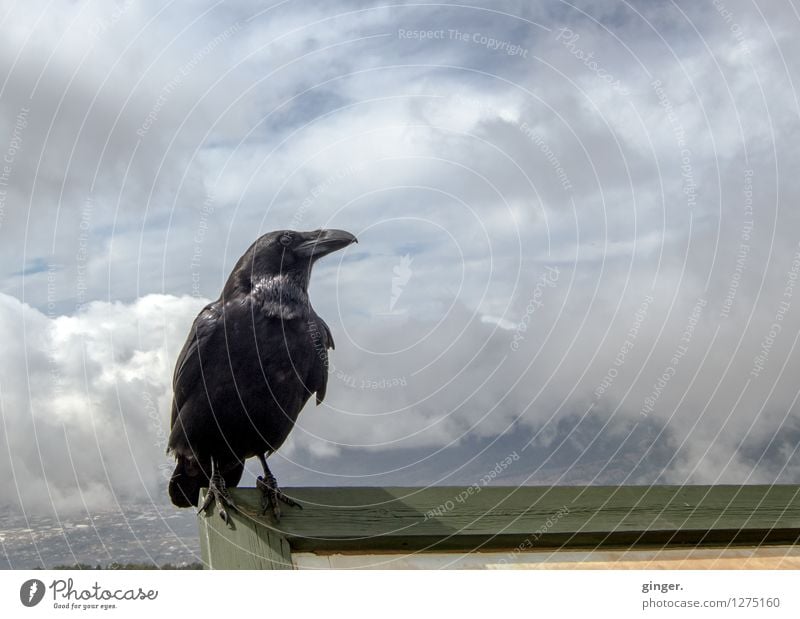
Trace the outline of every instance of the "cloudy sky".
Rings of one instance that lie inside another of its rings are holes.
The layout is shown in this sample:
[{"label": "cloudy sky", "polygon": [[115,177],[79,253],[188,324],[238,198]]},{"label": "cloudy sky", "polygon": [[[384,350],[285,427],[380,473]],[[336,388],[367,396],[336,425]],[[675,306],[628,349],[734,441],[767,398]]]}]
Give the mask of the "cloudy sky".
[{"label": "cloudy sky", "polygon": [[112,507],[123,500],[164,502],[171,371],[195,313],[217,294],[235,260],[259,234],[278,228],[344,228],[361,242],[317,264],[311,299],[336,337],[327,400],[306,408],[291,439],[271,461],[282,484],[473,484],[512,452],[519,456],[496,483],[800,483],[800,348],[800,259],[799,10],[789,2],[513,2],[467,5],[352,2],[225,2],[164,3],[152,1],[4,4],[0,18],[0,375],[0,503],[9,510],[68,513]]}]

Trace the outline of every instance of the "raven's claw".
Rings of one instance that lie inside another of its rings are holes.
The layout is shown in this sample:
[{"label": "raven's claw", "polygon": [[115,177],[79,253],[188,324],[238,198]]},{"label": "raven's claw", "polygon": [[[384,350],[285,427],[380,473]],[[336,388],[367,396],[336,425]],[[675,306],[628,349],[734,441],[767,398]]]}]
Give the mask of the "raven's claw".
[{"label": "raven's claw", "polygon": [[230,515],[227,510],[237,509],[228,490],[223,477],[215,469],[210,479],[208,490],[202,505],[198,510],[198,514],[207,512],[213,501],[217,502],[219,514],[226,525],[230,525]]},{"label": "raven's claw", "polygon": [[302,509],[302,505],[287,496],[278,488],[276,479],[273,475],[269,474],[265,477],[259,476],[257,479],[257,487],[262,493],[262,502],[261,500],[262,515],[266,514],[270,508],[276,521],[280,521],[281,513],[278,502],[282,502],[291,507],[297,507]]}]

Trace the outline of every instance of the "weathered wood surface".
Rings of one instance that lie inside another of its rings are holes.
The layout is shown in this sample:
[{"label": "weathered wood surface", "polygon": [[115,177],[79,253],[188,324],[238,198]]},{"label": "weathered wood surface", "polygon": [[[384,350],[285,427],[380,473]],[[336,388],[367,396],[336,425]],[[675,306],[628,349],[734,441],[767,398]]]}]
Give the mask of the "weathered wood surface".
[{"label": "weathered wood surface", "polygon": [[[243,508],[238,512],[231,510],[231,524],[227,526],[219,516],[216,504],[205,514],[198,516],[202,561],[209,569],[293,569],[290,547],[286,538],[260,523],[258,513],[254,506],[251,514],[246,508],[246,501],[237,497]],[[255,495],[260,501],[260,494],[254,489],[244,491],[245,495]],[[201,505],[206,493],[202,490],[199,501]]]},{"label": "weathered wood surface", "polygon": [[[559,548],[640,547],[788,544],[800,543],[800,486],[748,486],[504,487],[441,487],[419,488],[291,488],[284,491],[304,505],[303,511],[286,507],[280,523],[257,515],[260,495],[255,489],[241,488],[231,490],[234,499],[243,509],[234,519],[235,530],[226,530],[219,516],[201,516],[201,535],[211,535],[204,546],[210,548],[210,563],[214,563],[220,547],[226,552],[238,547],[248,558],[246,567],[257,567],[254,555],[265,547],[270,555],[268,563],[274,567],[293,551],[368,551],[473,550]],[[250,542],[245,531],[259,542]]]}]

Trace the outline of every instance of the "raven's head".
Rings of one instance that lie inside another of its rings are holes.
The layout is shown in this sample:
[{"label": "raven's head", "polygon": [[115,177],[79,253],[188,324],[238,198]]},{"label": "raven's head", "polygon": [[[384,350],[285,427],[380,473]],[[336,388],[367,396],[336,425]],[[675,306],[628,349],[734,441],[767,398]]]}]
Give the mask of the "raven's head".
[{"label": "raven's head", "polygon": [[357,241],[356,237],[350,233],[342,230],[331,229],[329,230],[318,230],[307,232],[302,232],[287,230],[270,233],[261,238],[266,238],[271,251],[275,251],[280,254],[282,262],[282,268],[287,270],[298,269],[307,270],[318,259],[326,255],[343,248]]},{"label": "raven's head", "polygon": [[283,288],[283,296],[292,292],[288,288],[295,288],[306,293],[312,266],[320,258],[358,241],[351,233],[341,230],[332,229],[327,230],[301,231],[283,230],[267,233],[256,240],[240,259],[232,272],[224,291],[223,295],[229,298],[236,293],[249,293],[258,287]]},{"label": "raven's head", "polygon": [[344,230],[326,230],[302,231],[284,230],[271,232],[260,237],[254,245],[254,271],[261,275],[272,274],[281,274],[308,273],[315,261],[326,255],[343,248],[357,241],[355,236]]}]

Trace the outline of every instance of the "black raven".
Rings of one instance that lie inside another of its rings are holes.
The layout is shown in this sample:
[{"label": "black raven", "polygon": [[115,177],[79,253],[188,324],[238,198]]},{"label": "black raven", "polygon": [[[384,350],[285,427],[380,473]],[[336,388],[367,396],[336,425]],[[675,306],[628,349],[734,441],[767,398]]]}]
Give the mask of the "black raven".
[{"label": "black raven", "polygon": [[317,405],[325,398],[328,368],[327,349],[335,347],[329,327],[314,311],[307,296],[311,269],[316,259],[356,242],[354,235],[341,230],[321,230],[301,232],[287,230],[268,233],[258,238],[237,262],[218,299],[205,307],[198,315],[176,363],[173,384],[174,392],[168,450],[178,461],[169,483],[171,501],[182,508],[197,505],[201,486],[210,488],[202,512],[216,499],[222,518],[228,523],[227,509],[235,508],[226,487],[239,484],[247,458],[255,456],[260,459],[265,475],[257,480],[263,494],[262,507],[280,517],[278,502],[297,505],[280,491],[265,459],[283,444],[310,395],[315,394]]}]

